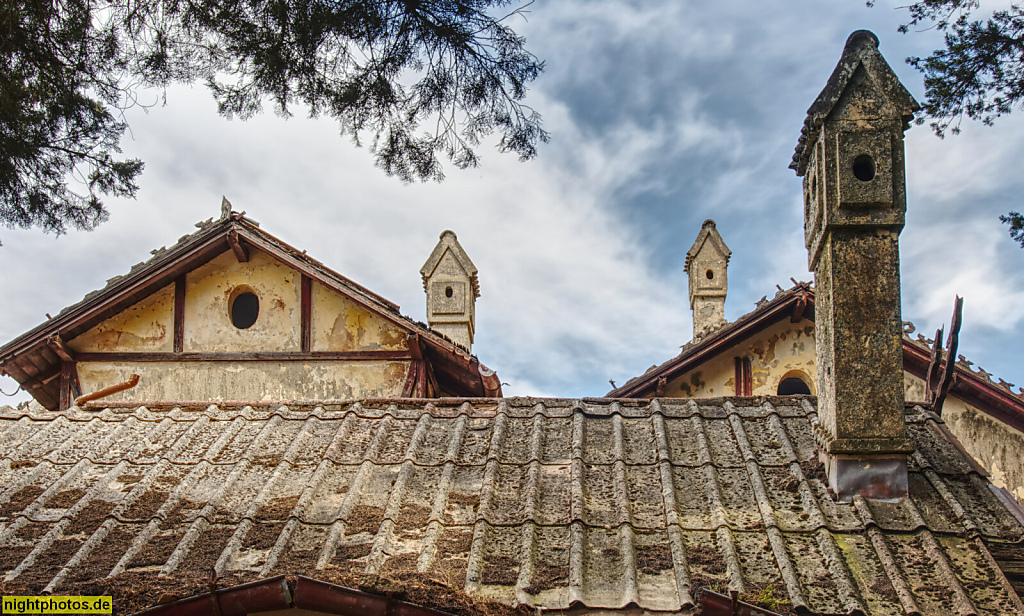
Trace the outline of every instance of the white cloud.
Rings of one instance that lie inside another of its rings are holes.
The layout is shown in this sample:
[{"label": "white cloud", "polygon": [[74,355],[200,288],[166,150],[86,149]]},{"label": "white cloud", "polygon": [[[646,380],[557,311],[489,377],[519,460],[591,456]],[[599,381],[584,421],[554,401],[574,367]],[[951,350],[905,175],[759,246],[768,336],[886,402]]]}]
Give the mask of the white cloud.
[{"label": "white cloud", "polygon": [[[247,122],[223,120],[204,89],[172,88],[166,106],[131,118],[135,140],[124,143],[126,151],[147,161],[138,202],[111,201],[112,219],[93,233],[73,232],[57,240],[34,231],[2,231],[0,340],[10,340],[148,256],[148,251],[192,231],[192,223],[217,215],[222,193],[273,233],[356,281],[402,305],[404,313],[422,321],[424,301],[418,271],[444,228],[452,228],[480,270],[476,353],[507,382],[507,394],[596,395],[668,358],[691,337],[683,259],[704,218],[714,217],[733,253],[727,314],[734,319],[791,277],[808,280],[800,207],[800,181],[786,168],[807,107],[824,85],[850,30],[873,27],[891,64],[915,95],[921,92],[920,76],[902,63],[903,56],[926,53],[938,34],[898,35],[899,11],[839,3],[649,3],[568,1],[534,5],[521,31],[548,66],[527,101],[542,113],[553,140],[525,165],[484,145],[480,169],[449,172],[445,183],[404,185],[375,169],[369,151],[353,147],[332,121],[262,115]],[[908,133],[909,213],[903,240],[904,314],[929,323],[948,321],[953,292],[967,295],[965,331],[981,340],[971,327],[998,328],[1008,346],[1023,344],[1024,258],[994,216],[1017,206],[1024,117],[1010,116],[993,129],[976,127],[939,142],[918,126]],[[1010,379],[1020,372],[1013,357],[984,345],[971,348],[972,358]]]}]

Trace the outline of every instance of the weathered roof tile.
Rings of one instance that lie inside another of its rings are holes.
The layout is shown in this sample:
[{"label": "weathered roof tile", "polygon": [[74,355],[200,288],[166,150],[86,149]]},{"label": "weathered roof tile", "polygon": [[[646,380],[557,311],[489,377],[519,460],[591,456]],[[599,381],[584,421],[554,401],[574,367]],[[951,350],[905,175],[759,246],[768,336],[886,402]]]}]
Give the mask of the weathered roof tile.
[{"label": "weathered roof tile", "polygon": [[911,408],[906,419],[916,447],[910,474],[910,498],[897,503],[833,502],[816,456],[811,427],[816,418],[811,398],[603,401],[515,399],[342,404],[333,409],[288,407],[72,411],[66,414],[0,409],[0,566],[7,580],[56,591],[82,581],[127,572],[157,572],[173,578],[204,575],[212,565],[222,574],[254,578],[282,572],[353,571],[391,575],[420,570],[484,598],[552,609],[637,607],[658,612],[687,609],[701,587],[755,594],[769,585],[811,613],[1020,613],[1020,602],[1004,582],[991,551],[1021,544],[1024,530],[931,414]]}]

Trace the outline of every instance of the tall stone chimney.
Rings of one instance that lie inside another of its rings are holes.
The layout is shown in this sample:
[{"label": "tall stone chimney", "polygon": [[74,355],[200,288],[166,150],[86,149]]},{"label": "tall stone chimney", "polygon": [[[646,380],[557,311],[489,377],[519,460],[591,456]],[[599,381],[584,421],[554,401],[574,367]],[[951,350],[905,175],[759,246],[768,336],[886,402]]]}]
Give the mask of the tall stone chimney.
[{"label": "tall stone chimney", "polygon": [[440,240],[420,271],[426,296],[428,327],[471,351],[475,327],[475,300],[480,294],[476,268],[459,243],[454,232],[446,230],[440,234]]},{"label": "tall stone chimney", "polygon": [[819,447],[832,488],[843,501],[859,493],[867,498],[894,499],[907,495],[907,454],[914,450],[907,437],[904,416],[901,303],[898,236],[904,225],[906,202],[903,134],[919,107],[878,51],[878,39],[872,32],[861,30],[852,34],[826,86],[810,108],[791,166],[803,179],[806,247],[816,283],[815,312],[819,422],[817,429]]},{"label": "tall stone chimney", "polygon": [[693,335],[696,340],[714,331],[726,323],[724,307],[728,287],[727,278],[727,269],[731,251],[726,245],[717,231],[715,221],[709,219],[703,222],[702,228],[686,257],[685,270],[689,276],[689,298],[693,319]]}]

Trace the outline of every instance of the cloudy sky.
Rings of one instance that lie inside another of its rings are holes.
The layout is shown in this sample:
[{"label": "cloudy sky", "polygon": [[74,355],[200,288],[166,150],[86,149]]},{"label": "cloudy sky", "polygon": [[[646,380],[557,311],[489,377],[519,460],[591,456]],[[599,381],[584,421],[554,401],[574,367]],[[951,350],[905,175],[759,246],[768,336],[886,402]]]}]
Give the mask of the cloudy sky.
[{"label": "cloudy sky", "polygon": [[[0,230],[0,341],[8,341],[148,257],[150,251],[194,230],[193,223],[217,215],[222,194],[269,231],[400,305],[404,314],[425,321],[425,302],[418,272],[444,228],[452,229],[481,272],[474,352],[506,382],[505,395],[602,395],[613,378],[618,384],[675,355],[691,337],[684,258],[704,219],[713,218],[732,252],[726,316],[731,320],[749,311],[759,298],[791,285],[790,278],[810,280],[803,241],[800,179],[787,168],[808,106],[824,86],[851,31],[867,27],[881,38],[881,51],[916,98],[923,99],[922,77],[902,61],[909,55],[925,55],[941,42],[938,32],[896,33],[906,14],[887,1],[868,9],[860,0],[667,1],[538,0],[515,26],[547,67],[527,97],[553,136],[534,161],[524,163],[485,147],[478,170],[448,169],[445,182],[405,185],[377,170],[367,149],[355,148],[330,119],[280,118],[270,112],[247,122],[223,120],[205,89],[178,87],[167,91],[167,105],[132,113],[124,150],[147,163],[137,201],[110,200],[111,220],[95,231],[54,237],[35,230]],[[962,135],[939,140],[923,125],[907,132],[908,214],[902,237],[903,316],[926,334],[949,322],[954,293],[966,297],[960,352],[999,378],[1024,384],[1018,349],[1024,344],[1024,254],[996,218],[1007,210],[1024,208],[1024,112],[987,127],[965,123]],[[0,378],[0,389],[9,393],[17,387],[11,379]]]}]

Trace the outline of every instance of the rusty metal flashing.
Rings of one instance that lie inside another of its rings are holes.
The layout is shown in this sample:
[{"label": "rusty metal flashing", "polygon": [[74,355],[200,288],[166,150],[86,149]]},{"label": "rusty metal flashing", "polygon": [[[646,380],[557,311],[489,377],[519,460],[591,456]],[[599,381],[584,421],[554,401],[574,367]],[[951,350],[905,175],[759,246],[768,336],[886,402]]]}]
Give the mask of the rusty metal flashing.
[{"label": "rusty metal flashing", "polygon": [[849,502],[857,495],[869,500],[895,502],[909,495],[907,460],[906,456],[882,455],[877,456],[861,454],[851,456],[821,452],[820,456],[825,467],[831,489],[836,493],[839,502]]}]

